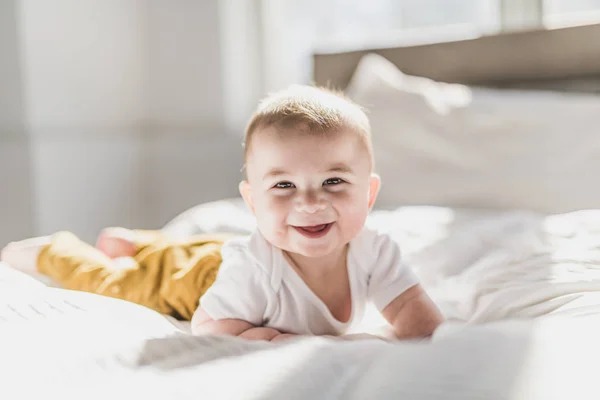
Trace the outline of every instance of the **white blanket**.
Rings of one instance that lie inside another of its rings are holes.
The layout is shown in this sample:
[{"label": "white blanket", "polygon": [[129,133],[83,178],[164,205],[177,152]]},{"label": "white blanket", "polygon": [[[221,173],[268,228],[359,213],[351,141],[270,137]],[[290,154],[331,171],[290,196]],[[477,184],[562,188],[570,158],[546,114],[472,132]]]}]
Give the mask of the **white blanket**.
[{"label": "white blanket", "polygon": [[0,398],[123,399],[138,398],[161,399],[366,399],[529,399],[599,399],[598,373],[600,318],[596,317],[517,322],[511,321],[487,325],[441,326],[432,342],[408,342],[392,344],[379,341],[339,342],[317,338],[310,338],[279,344],[248,342],[236,338],[218,337],[195,337],[181,333],[158,314],[134,304],[99,296],[31,285],[26,291],[14,290],[11,296],[0,297],[0,377]]},{"label": "white blanket", "polygon": [[[401,210],[387,214],[377,213],[375,224],[390,231],[404,247],[408,262],[415,267],[424,285],[449,318],[473,322],[495,321],[507,318],[536,317],[544,315],[578,315],[584,313],[600,313],[600,209],[550,216],[521,212],[482,212],[424,208]],[[406,230],[418,225],[419,221],[430,221],[421,224],[417,233]]]}]

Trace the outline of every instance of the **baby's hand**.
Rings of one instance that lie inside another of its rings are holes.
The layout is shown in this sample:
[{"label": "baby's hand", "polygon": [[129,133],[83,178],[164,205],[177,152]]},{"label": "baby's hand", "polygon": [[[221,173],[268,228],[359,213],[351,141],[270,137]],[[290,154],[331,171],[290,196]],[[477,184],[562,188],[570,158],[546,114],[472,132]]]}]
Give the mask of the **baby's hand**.
[{"label": "baby's hand", "polygon": [[349,340],[353,341],[360,340],[373,340],[390,341],[390,340],[384,337],[365,333],[357,333],[355,334],[350,334],[341,336],[340,338],[344,340]]},{"label": "baby's hand", "polygon": [[270,341],[273,342],[277,342],[292,339],[300,337],[298,335],[281,333],[271,339]]},{"label": "baby's hand", "polygon": [[28,273],[32,273],[37,272],[37,260],[40,253],[43,248],[51,243],[51,239],[50,236],[43,236],[10,243],[1,251],[0,260],[8,264],[18,270]]}]

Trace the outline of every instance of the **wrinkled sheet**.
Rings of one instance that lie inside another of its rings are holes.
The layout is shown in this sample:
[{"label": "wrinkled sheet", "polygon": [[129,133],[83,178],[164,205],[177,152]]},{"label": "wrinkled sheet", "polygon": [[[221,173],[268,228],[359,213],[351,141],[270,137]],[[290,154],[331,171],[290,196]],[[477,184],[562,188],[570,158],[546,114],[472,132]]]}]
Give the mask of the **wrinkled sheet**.
[{"label": "wrinkled sheet", "polygon": [[[39,398],[85,399],[175,398],[183,400],[200,398],[221,399],[395,399],[399,398],[420,399],[597,399],[600,395],[598,373],[600,322],[599,316],[562,317],[524,321],[508,321],[478,325],[447,323],[437,330],[432,341],[397,342],[393,344],[375,340],[341,342],[320,338],[308,338],[281,343],[251,342],[229,337],[194,337],[180,331],[155,312],[133,304],[110,298],[35,285],[21,290],[5,290],[0,298],[0,377],[0,398],[21,399]],[[0,275],[7,270],[0,265]]]}]

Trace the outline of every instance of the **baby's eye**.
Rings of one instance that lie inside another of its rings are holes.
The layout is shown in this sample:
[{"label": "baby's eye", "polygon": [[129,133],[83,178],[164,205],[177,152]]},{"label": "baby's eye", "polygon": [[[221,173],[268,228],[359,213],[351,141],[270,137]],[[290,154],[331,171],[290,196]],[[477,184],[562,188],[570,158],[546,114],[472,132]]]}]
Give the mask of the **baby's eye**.
[{"label": "baby's eye", "polygon": [[280,182],[275,185],[274,188],[281,189],[286,189],[293,188],[295,187],[293,183],[286,181],[282,182]]},{"label": "baby's eye", "polygon": [[337,185],[345,182],[343,179],[339,178],[329,178],[323,182],[323,186],[330,185]]}]

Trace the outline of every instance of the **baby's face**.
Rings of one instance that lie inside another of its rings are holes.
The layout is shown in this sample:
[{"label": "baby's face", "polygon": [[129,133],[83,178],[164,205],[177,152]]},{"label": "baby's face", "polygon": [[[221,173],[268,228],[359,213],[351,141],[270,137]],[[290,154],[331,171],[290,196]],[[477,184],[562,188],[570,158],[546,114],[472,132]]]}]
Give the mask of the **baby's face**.
[{"label": "baby's face", "polygon": [[319,257],[327,255],[351,241],[363,228],[369,211],[376,197],[379,187],[379,178],[371,173],[371,158],[359,135],[349,130],[325,136],[295,133],[280,135],[269,129],[254,134],[247,162],[248,181],[241,183],[240,188],[243,196],[257,217],[258,228],[266,239],[275,246],[289,252],[309,257]]}]

